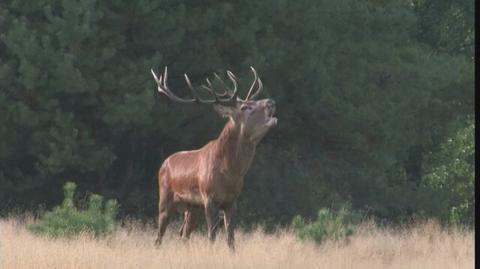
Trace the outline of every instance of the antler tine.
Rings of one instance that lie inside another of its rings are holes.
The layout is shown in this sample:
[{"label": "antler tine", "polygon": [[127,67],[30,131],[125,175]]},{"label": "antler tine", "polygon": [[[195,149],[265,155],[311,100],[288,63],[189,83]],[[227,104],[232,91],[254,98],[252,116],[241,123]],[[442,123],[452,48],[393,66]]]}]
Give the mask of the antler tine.
[{"label": "antler tine", "polygon": [[184,76],[188,87],[193,96],[197,98],[194,98],[198,100],[198,98],[197,94],[194,90],[192,85],[187,74],[185,73],[184,72]]},{"label": "antler tine", "polygon": [[159,80],[156,75],[154,71],[153,70],[152,68],[151,71],[151,72],[153,76],[156,83],[159,84]]},{"label": "antler tine", "polygon": [[229,88],[231,87],[227,86],[225,82],[220,77],[217,73],[214,73],[215,78],[219,81],[220,81],[220,82],[229,94],[231,94],[233,91]]},{"label": "antler tine", "polygon": [[218,97],[224,97],[228,95],[227,89],[226,91],[224,88],[223,93],[216,93],[215,88],[214,90],[212,84],[208,78],[206,78],[206,81],[208,86],[202,84],[201,87],[203,88],[212,94],[216,95]]},{"label": "antler tine", "polygon": [[152,68],[151,72],[157,84],[157,90],[161,93],[165,94],[168,97],[174,101],[175,101],[183,103],[191,103],[197,101],[194,99],[184,99],[179,97],[174,94],[168,89],[167,80],[167,68],[166,66],[163,77],[158,78]]},{"label": "antler tine", "polygon": [[190,90],[194,96],[195,100],[200,103],[210,104],[215,103],[216,103],[219,101],[216,95],[214,93],[214,100],[204,100],[200,99],[200,98],[194,89],[187,74],[184,74],[185,79]]},{"label": "antler tine", "polygon": [[[254,80],[252,83],[248,93],[245,99],[245,101],[249,100],[254,97],[258,95],[262,89],[263,87],[261,80],[259,80],[256,70],[251,66],[250,67],[254,75]],[[255,85],[258,81],[259,83],[259,85],[256,91],[253,96],[251,95]]]},{"label": "antler tine", "polygon": [[232,82],[233,86],[233,89],[230,89],[230,87],[226,85],[226,83],[220,77],[217,73],[214,73],[215,78],[221,83],[224,88],[225,88],[224,93],[220,94],[216,94],[209,80],[207,78],[207,83],[208,83],[210,87],[203,85],[201,86],[205,89],[219,97],[224,97],[228,95],[230,96],[227,98],[218,98],[219,102],[230,103],[228,102],[236,101],[236,98],[238,94],[238,81],[236,77],[231,71],[227,70],[227,75]]},{"label": "antler tine", "polygon": [[168,89],[167,81],[168,71],[167,69],[169,68],[166,66],[165,66],[163,78],[164,79],[163,81],[164,87]]},{"label": "antler tine", "polygon": [[253,100],[259,95],[259,94],[263,89],[263,84],[260,78],[258,78],[258,90],[249,98]]},{"label": "antler tine", "polygon": [[231,71],[227,70],[227,74],[232,82],[234,86],[233,93],[232,92],[230,100],[236,100],[236,98],[238,94],[238,81],[236,77]]},{"label": "antler tine", "polygon": [[157,85],[157,90],[168,97],[172,100],[177,102],[186,103],[195,103],[193,102],[208,104],[219,103],[228,104],[230,105],[238,101],[238,83],[237,79],[233,73],[227,70],[227,74],[233,85],[233,89],[230,89],[222,79],[216,74],[214,74],[217,79],[222,83],[225,88],[223,93],[217,93],[214,89],[211,82],[208,78],[206,79],[207,85],[201,85],[201,87],[205,89],[213,95],[213,99],[209,100],[200,98],[197,92],[194,88],[187,74],[184,74],[185,79],[188,87],[192,94],[194,98],[187,99],[181,98],[177,96],[169,89],[168,84],[168,69],[166,66],[165,68],[163,76],[158,77],[155,72],[151,68],[151,72]]}]

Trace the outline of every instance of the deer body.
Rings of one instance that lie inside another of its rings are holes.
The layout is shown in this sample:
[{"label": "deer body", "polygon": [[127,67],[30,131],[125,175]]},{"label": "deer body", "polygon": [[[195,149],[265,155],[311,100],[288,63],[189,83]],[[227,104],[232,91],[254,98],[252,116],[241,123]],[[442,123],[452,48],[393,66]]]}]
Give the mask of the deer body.
[{"label": "deer body", "polygon": [[[255,95],[261,90],[261,83],[252,67],[255,75],[255,80],[251,87],[246,100],[236,99],[236,89],[230,99],[222,99],[228,102],[235,101],[226,105],[215,104],[214,108],[223,116],[229,118],[219,137],[197,150],[177,152],[166,159],[160,168],[158,174],[159,196],[159,230],[156,243],[160,244],[166,229],[170,215],[174,211],[183,212],[185,218],[180,232],[183,237],[188,238],[196,222],[199,209],[203,209],[207,222],[208,236],[212,242],[215,238],[215,223],[219,210],[223,211],[225,228],[229,245],[233,248],[233,228],[232,217],[236,207],[236,202],[242,190],[244,177],[250,166],[255,154],[256,145],[272,126],[276,125],[277,119],[273,116],[275,108],[273,100],[267,99],[256,101],[247,99],[257,82],[259,89]],[[165,83],[167,74],[165,70],[165,80],[159,79],[154,75],[160,91],[177,101],[184,102],[185,100],[172,95]],[[233,82],[236,88],[236,80],[232,73],[227,73]],[[212,90],[215,95],[215,100],[223,100]],[[188,85],[192,88],[187,76],[186,78]]]},{"label": "deer body", "polygon": [[251,163],[255,152],[255,145],[246,141],[242,141],[238,128],[235,128],[234,123],[229,121],[224,128],[219,138],[210,142],[200,149],[191,151],[184,151],[176,153],[167,158],[159,170],[159,187],[161,193],[162,189],[173,191],[173,197],[175,202],[180,204],[184,203],[189,205],[202,206],[207,198],[211,197],[215,203],[219,206],[233,202],[237,198],[241,191],[243,184],[243,178]]}]

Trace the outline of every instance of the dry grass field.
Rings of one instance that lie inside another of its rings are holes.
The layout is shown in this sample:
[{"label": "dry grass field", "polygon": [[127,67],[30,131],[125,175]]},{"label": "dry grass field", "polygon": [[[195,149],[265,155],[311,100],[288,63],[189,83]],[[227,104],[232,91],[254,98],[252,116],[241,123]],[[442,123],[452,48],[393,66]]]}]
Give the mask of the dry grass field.
[{"label": "dry grass field", "polygon": [[474,268],[474,238],[473,231],[464,231],[456,229],[444,230],[434,223],[425,223],[412,228],[400,230],[383,230],[366,225],[346,243],[327,242],[319,246],[312,243],[297,240],[291,232],[282,231],[272,235],[266,234],[259,230],[250,233],[236,232],[236,252],[230,252],[221,233],[212,246],[202,234],[194,234],[190,241],[182,242],[173,228],[168,230],[163,246],[157,249],[154,245],[155,231],[151,228],[143,228],[133,225],[129,228],[119,228],[115,234],[107,238],[98,240],[86,235],[73,239],[48,239],[32,235],[25,227],[25,223],[15,218],[0,220],[0,269],[27,268],[168,268],[240,268],[244,269],[253,268],[263,269],[272,268],[366,268],[370,269],[379,268],[425,269],[430,268]]}]

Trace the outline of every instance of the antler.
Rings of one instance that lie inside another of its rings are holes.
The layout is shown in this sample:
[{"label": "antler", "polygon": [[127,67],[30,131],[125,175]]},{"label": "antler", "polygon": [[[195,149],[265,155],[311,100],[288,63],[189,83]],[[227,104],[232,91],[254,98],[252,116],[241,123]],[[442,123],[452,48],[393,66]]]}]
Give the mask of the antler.
[{"label": "antler", "polygon": [[195,102],[207,104],[212,104],[216,103],[225,104],[233,104],[238,101],[244,101],[253,100],[262,91],[263,85],[254,68],[250,67],[254,75],[254,80],[251,85],[247,95],[245,99],[238,98],[238,80],[234,74],[231,71],[227,70],[227,75],[232,82],[233,86],[233,90],[214,72],[215,77],[224,87],[223,93],[219,93],[213,88],[212,84],[208,78],[206,80],[207,85],[202,84],[201,87],[210,93],[213,97],[213,99],[201,99],[193,87],[187,74],[184,74],[185,79],[190,91],[191,91],[194,98],[185,99],[177,96],[168,88],[167,80],[168,72],[166,66],[164,73],[159,79],[153,70],[154,69],[150,69],[158,87],[158,91],[164,94],[172,100],[177,102],[186,103],[193,103]]},{"label": "antler", "polygon": [[151,70],[152,74],[156,82],[158,87],[158,91],[164,94],[172,100],[177,102],[186,103],[193,103],[195,102],[207,104],[219,103],[222,104],[231,104],[237,102],[238,90],[238,83],[237,79],[232,72],[228,71],[227,70],[227,74],[233,84],[233,90],[226,86],[226,83],[222,80],[215,74],[227,90],[222,93],[218,93],[213,89],[212,85],[208,79],[206,79],[208,86],[202,84],[201,87],[208,91],[213,97],[213,99],[201,99],[198,95],[191,83],[189,78],[187,74],[184,74],[185,79],[190,91],[191,91],[194,98],[185,99],[177,96],[170,90],[168,86],[167,81],[168,71],[166,66],[165,68],[164,75],[158,78],[152,68]]},{"label": "antler", "polygon": [[[254,80],[252,83],[248,93],[247,96],[244,101],[250,100],[251,99],[255,99],[256,96],[262,91],[263,87],[263,85],[260,78],[259,79],[255,69],[251,66],[250,67],[254,75]],[[258,86],[253,95],[251,95],[255,85],[257,84]]]}]

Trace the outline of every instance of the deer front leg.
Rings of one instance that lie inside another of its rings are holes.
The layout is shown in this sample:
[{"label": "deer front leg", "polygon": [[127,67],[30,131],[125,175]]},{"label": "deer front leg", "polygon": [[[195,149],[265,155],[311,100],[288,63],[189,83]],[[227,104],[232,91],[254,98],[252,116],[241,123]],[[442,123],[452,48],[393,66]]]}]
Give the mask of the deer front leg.
[{"label": "deer front leg", "polygon": [[218,208],[214,203],[211,198],[208,198],[205,204],[205,214],[207,225],[208,233],[208,237],[212,243],[215,240],[216,232],[215,226],[218,214]]},{"label": "deer front leg", "polygon": [[224,223],[225,229],[227,236],[227,242],[229,247],[233,250],[234,250],[234,228],[233,215],[236,209],[236,201],[233,202],[233,203],[228,206],[224,209]]}]

